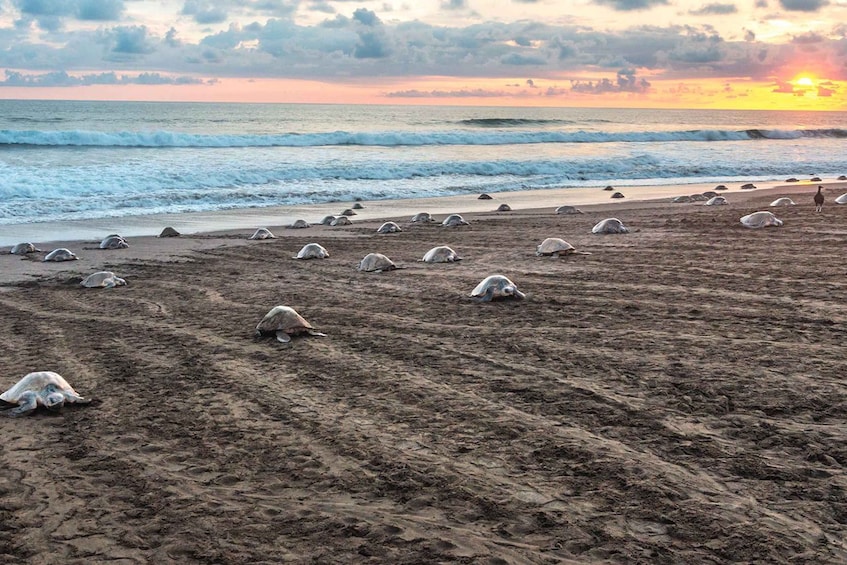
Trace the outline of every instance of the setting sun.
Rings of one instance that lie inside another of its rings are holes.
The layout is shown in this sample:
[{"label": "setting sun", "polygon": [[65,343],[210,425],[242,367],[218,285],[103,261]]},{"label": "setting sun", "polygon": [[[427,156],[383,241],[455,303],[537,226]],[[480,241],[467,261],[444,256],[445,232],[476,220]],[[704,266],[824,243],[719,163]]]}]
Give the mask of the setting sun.
[{"label": "setting sun", "polygon": [[800,86],[811,87],[814,85],[813,81],[810,77],[806,76],[802,76],[798,78],[797,78],[795,82],[796,85]]}]

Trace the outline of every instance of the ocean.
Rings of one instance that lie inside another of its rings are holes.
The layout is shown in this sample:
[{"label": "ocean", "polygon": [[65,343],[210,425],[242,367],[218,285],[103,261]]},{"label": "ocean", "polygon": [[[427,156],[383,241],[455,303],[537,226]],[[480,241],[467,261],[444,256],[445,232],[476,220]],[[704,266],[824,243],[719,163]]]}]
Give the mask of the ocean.
[{"label": "ocean", "polygon": [[832,179],[847,172],[847,112],[817,112],[468,107],[106,102],[0,100],[0,225],[11,225],[324,203],[443,196],[488,192],[616,185],[637,193],[638,186],[769,181],[820,176]]}]

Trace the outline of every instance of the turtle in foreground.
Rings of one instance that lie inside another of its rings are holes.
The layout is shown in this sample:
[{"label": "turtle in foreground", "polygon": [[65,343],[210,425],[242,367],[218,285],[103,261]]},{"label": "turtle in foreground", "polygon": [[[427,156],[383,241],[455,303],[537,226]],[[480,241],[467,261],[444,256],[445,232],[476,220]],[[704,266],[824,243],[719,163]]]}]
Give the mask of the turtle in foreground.
[{"label": "turtle in foreground", "polygon": [[35,245],[29,242],[22,242],[24,243],[19,243],[12,247],[9,254],[26,255],[31,253],[40,252],[41,250],[35,247]]},{"label": "turtle in foreground", "polygon": [[92,274],[87,277],[80,283],[82,287],[91,288],[112,288],[116,286],[123,286],[127,284],[125,279],[117,277],[114,272],[108,271],[100,271]]},{"label": "turtle in foreground", "polygon": [[759,211],[747,215],[741,218],[740,221],[745,227],[752,228],[761,228],[773,226],[783,226],[783,221],[779,219],[772,213],[768,211]]},{"label": "turtle in foreground", "polygon": [[607,218],[597,223],[592,229],[592,234],[611,234],[628,233],[629,229],[625,226],[622,221],[616,218]]},{"label": "turtle in foreground", "polygon": [[45,262],[60,262],[67,261],[76,260],[79,258],[72,252],[66,248],[57,248],[46,255],[43,260]]},{"label": "turtle in foreground", "polygon": [[335,227],[335,226],[350,225],[353,223],[347,216],[339,216],[332,220],[329,225]]},{"label": "turtle in foreground", "polygon": [[279,342],[284,343],[289,343],[292,336],[304,334],[325,337],[326,334],[316,331],[313,326],[292,308],[287,306],[279,305],[270,310],[257,325],[255,333],[256,337],[274,335]]},{"label": "turtle in foreground", "polygon": [[721,205],[725,205],[729,204],[728,200],[722,196],[714,196],[705,202],[704,205],[709,206]]},{"label": "turtle in foreground", "polygon": [[357,268],[359,271],[370,272],[378,272],[394,270],[398,268],[387,256],[379,253],[370,253],[364,257]]},{"label": "turtle in foreground", "polygon": [[92,401],[79,395],[63,377],[57,373],[50,371],[40,371],[27,374],[14,385],[0,395],[0,400],[6,405],[1,408],[7,410],[6,414],[11,417],[19,417],[34,411],[40,405],[52,411],[58,411],[66,404],[86,404]]},{"label": "turtle in foreground", "polygon": [[182,234],[172,227],[169,226],[164,228],[158,237],[162,238],[171,237],[178,237]]},{"label": "turtle in foreground", "polygon": [[324,247],[317,243],[310,243],[303,246],[294,259],[323,259],[329,257],[329,253]]},{"label": "turtle in foreground", "polygon": [[456,262],[462,259],[453,249],[447,246],[438,246],[432,248],[425,254],[420,262],[435,263]]},{"label": "turtle in foreground", "polygon": [[383,223],[377,230],[377,233],[384,234],[400,232],[402,231],[401,227],[396,223],[392,221]]},{"label": "turtle in foreground", "polygon": [[495,299],[505,299],[509,298],[518,299],[523,299],[527,296],[518,290],[515,284],[509,279],[502,275],[492,275],[487,277],[476,286],[471,293],[471,297],[477,298],[481,302],[489,302]]},{"label": "turtle in foreground", "polygon": [[99,245],[99,249],[122,249],[130,247],[128,243],[122,236],[116,234],[112,234],[103,239]]},{"label": "turtle in foreground", "polygon": [[496,211],[501,212],[507,212],[512,210],[512,209],[508,204],[504,203],[498,207]]},{"label": "turtle in foreground", "polygon": [[835,201],[838,204],[847,204],[847,193],[844,194],[836,198]]},{"label": "turtle in foreground", "polygon": [[546,238],[542,243],[537,246],[536,253],[537,256],[562,256],[576,254],[587,255],[590,253],[584,252],[578,252],[571,244],[560,238]]},{"label": "turtle in foreground", "polygon": [[620,192],[616,192],[610,197],[613,199],[620,199],[625,198],[624,194]]},{"label": "turtle in foreground", "polygon": [[319,224],[326,225],[331,225],[331,224],[336,218],[336,216],[332,215],[328,215],[323,218],[319,223]]},{"label": "turtle in foreground", "polygon": [[422,212],[416,214],[412,217],[411,222],[416,223],[418,222],[425,223],[436,221],[432,217],[430,213],[426,212]]},{"label": "turtle in foreground", "polygon": [[298,219],[288,227],[291,229],[303,229],[311,227],[311,224],[302,219]]},{"label": "turtle in foreground", "polygon": [[266,228],[259,228],[247,239],[252,240],[256,240],[275,239],[276,237],[271,231]]},{"label": "turtle in foreground", "polygon": [[463,225],[470,225],[460,214],[451,214],[442,221],[442,225],[451,227]]},{"label": "turtle in foreground", "polygon": [[570,215],[571,214],[582,214],[583,212],[579,209],[573,206],[569,205],[563,205],[556,208],[555,213],[558,214]]},{"label": "turtle in foreground", "polygon": [[791,198],[787,197],[781,197],[771,202],[769,206],[773,207],[780,206],[792,206],[796,204]]}]

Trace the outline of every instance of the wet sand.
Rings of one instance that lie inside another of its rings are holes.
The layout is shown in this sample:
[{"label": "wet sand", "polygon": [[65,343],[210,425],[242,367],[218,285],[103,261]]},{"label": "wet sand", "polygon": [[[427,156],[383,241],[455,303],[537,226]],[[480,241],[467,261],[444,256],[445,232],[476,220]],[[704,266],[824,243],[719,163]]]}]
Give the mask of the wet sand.
[{"label": "wet sand", "polygon": [[[2,388],[33,370],[55,370],[97,403],[18,419],[0,418],[0,560],[9,563],[728,563],[842,563],[847,561],[847,393],[844,346],[847,335],[847,207],[833,203],[847,185],[827,183],[824,213],[815,214],[810,184],[732,192],[728,206],[626,200],[582,205],[583,215],[561,216],[548,207],[492,213],[502,199],[450,203],[471,221],[470,226],[415,225],[370,203],[351,227],[275,230],[280,239],[248,242],[246,229],[169,238],[134,237],[128,250],[101,251],[93,241],[75,243],[83,260],[57,264],[0,255],[0,339],[4,345]],[[289,346],[252,336],[258,320],[277,303],[294,307],[328,337],[296,337]],[[507,275],[529,296],[525,301],[476,303],[467,294],[492,272]],[[737,219],[787,194],[799,205],[772,210],[786,223],[781,228],[745,229]],[[129,286],[108,290],[80,289],[80,277],[105,266],[128,280]],[[587,254],[554,259],[534,256],[535,245],[549,236],[562,237]],[[405,269],[361,274],[355,267],[365,253],[381,251]],[[465,259],[454,265],[416,262],[434,245],[450,245]],[[634,231],[624,235],[591,235],[591,226],[608,216],[617,216]],[[325,260],[291,260],[303,243],[321,242],[332,256]],[[378,235],[379,217],[400,222],[403,233]]]}]

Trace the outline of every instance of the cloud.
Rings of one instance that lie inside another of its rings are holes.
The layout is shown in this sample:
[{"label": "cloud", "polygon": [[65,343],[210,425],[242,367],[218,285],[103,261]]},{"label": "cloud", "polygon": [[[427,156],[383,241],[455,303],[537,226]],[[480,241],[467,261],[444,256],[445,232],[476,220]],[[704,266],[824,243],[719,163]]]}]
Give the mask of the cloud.
[{"label": "cloud", "polygon": [[441,90],[423,91],[412,89],[410,90],[389,92],[384,95],[390,98],[475,98],[479,97],[484,98],[511,96],[509,93],[502,91],[481,89],[445,91]]},{"label": "cloud", "polygon": [[466,0],[446,0],[441,3],[441,7],[446,10],[460,10],[468,8]]},{"label": "cloud", "polygon": [[219,7],[221,4],[214,5],[203,0],[186,0],[181,13],[184,15],[192,16],[197,23],[204,24],[208,24],[221,23],[227,21],[227,12]]},{"label": "cloud", "polygon": [[623,92],[646,93],[650,88],[651,84],[645,79],[636,77],[636,71],[632,69],[623,69],[617,72],[616,80],[611,80],[607,78],[603,78],[596,82],[591,81],[587,82],[577,81],[572,81],[571,90],[576,92],[592,94],[602,94]]},{"label": "cloud", "polygon": [[154,48],[148,38],[147,33],[147,28],[144,26],[132,26],[130,27],[120,27],[114,28],[113,33],[114,42],[111,51],[114,53],[132,55],[139,55],[152,52]]},{"label": "cloud", "polygon": [[382,23],[374,12],[363,8],[356,9],[353,14],[353,20],[354,20],[366,26],[376,26]]},{"label": "cloud", "polygon": [[779,0],[779,4],[786,10],[792,11],[811,12],[815,12],[819,10],[823,7],[829,4],[828,0]]},{"label": "cloud", "polygon": [[62,26],[61,18],[71,18],[83,21],[118,21],[125,9],[124,0],[14,0],[13,4],[20,12],[22,16],[29,16],[36,20],[41,28],[54,31]]},{"label": "cloud", "polygon": [[594,0],[594,3],[601,5],[607,5],[618,11],[632,11],[649,9],[657,5],[664,5],[668,3],[667,0]]},{"label": "cloud", "polygon": [[123,13],[125,7],[122,0],[80,0],[78,6],[77,16],[79,20],[98,21],[118,21]]},{"label": "cloud", "polygon": [[698,9],[689,11],[689,14],[694,15],[723,15],[736,13],[738,10],[734,4],[727,4],[714,3],[705,5]]},{"label": "cloud", "polygon": [[195,77],[183,76],[168,76],[157,73],[142,73],[135,75],[118,75],[113,72],[96,73],[77,76],[70,75],[63,71],[57,71],[41,74],[26,74],[19,72],[6,70],[5,79],[0,81],[0,87],[66,87],[75,86],[139,84],[148,85],[177,85],[204,84],[203,80]]}]

